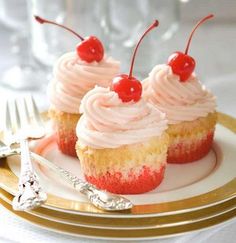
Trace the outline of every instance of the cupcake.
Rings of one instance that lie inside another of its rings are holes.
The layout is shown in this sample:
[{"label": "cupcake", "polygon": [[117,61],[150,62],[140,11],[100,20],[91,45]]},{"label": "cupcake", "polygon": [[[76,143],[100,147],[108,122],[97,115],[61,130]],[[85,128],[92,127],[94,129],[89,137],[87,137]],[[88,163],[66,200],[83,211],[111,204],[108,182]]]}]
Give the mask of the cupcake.
[{"label": "cupcake", "polygon": [[64,26],[37,16],[34,18],[41,24],[46,23],[56,25],[69,31],[80,39],[82,41],[76,46],[76,51],[67,53],[61,56],[54,66],[53,74],[53,78],[48,87],[48,94],[51,106],[50,105],[49,115],[53,123],[53,127],[56,134],[56,138],[59,149],[65,154],[73,156],[76,156],[75,145],[77,139],[75,131],[76,125],[80,117],[79,111],[79,107],[81,100],[87,91],[95,87],[95,85],[106,87],[110,86],[112,78],[119,72],[120,67],[120,63],[112,58],[105,55],[103,46],[100,40],[96,36],[91,36],[84,38],[68,28]]},{"label": "cupcake", "polygon": [[86,180],[102,189],[115,193],[122,194],[135,194],[147,192],[157,187],[163,180],[166,162],[168,143],[168,136],[165,132],[167,125],[167,121],[164,114],[152,105],[145,102],[142,98],[142,84],[132,74],[135,57],[139,45],[146,34],[158,25],[158,21],[156,19],[153,24],[147,29],[141,37],[135,49],[132,60],[129,75],[124,74],[118,75],[113,79],[111,88],[96,87],[85,95],[81,103],[80,109],[83,114],[78,123],[76,130],[78,141],[76,145],[77,152]]},{"label": "cupcake", "polygon": [[168,152],[168,163],[186,163],[201,159],[203,157],[208,153],[212,145],[216,121],[216,107],[215,98],[200,82],[194,73],[191,75],[187,82],[180,82],[180,79],[178,75],[173,74],[171,67],[168,65],[156,65],[150,73],[148,78],[143,81],[144,97],[147,101],[154,105],[159,109],[166,114],[169,126],[167,131],[170,137],[170,142]]},{"label": "cupcake", "polygon": [[164,114],[152,105],[147,103],[142,98],[137,102],[123,102],[116,93],[108,88],[96,87],[87,93],[82,100],[80,108],[83,114],[78,123],[76,130],[78,141],[76,145],[77,152],[83,172],[87,181],[97,186],[98,188],[107,190],[114,193],[123,194],[134,194],[147,192],[157,187],[163,180],[166,162],[168,143],[168,136],[165,131],[167,127],[167,121]]},{"label": "cupcake", "polygon": [[48,94],[51,105],[49,112],[50,117],[53,122],[53,126],[56,133],[57,143],[60,150],[65,154],[73,156],[76,156],[75,145],[77,139],[75,131],[76,125],[80,117],[79,108],[81,100],[85,94],[97,84],[106,87],[110,86],[112,78],[119,72],[119,62],[109,57],[104,57],[99,63],[97,62],[88,63],[78,58],[76,52],[71,52],[63,55],[54,66],[53,78],[49,85]]},{"label": "cupcake", "polygon": [[201,159],[208,153],[211,148],[213,140],[216,122],[216,103],[214,95],[201,84],[194,72],[195,65],[195,61],[192,57],[188,55],[188,50],[193,34],[197,27],[208,19],[213,17],[213,15],[208,15],[197,23],[191,34],[186,47],[185,53],[180,52],[176,52],[169,57],[168,64],[158,65],[153,68],[148,77],[143,81],[144,95],[145,99],[166,114],[168,121],[168,129],[167,131],[170,137],[170,142],[168,150],[168,163],[186,163]]}]

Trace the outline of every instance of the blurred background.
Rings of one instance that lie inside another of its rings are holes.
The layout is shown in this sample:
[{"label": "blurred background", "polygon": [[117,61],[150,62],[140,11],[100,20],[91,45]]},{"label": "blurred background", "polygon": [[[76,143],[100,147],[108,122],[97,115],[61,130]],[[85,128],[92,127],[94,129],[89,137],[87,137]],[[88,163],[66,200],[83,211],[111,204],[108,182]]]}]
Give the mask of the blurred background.
[{"label": "blurred background", "polygon": [[79,40],[70,33],[51,25],[39,25],[33,18],[33,13],[68,26],[83,36],[96,35],[103,41],[107,53],[122,62],[122,71],[128,73],[131,55],[135,44],[146,27],[155,19],[160,20],[160,26],[147,37],[143,42],[137,56],[134,71],[135,76],[141,79],[148,75],[153,66],[160,63],[165,63],[171,53],[178,50],[183,52],[188,37],[192,28],[197,21],[210,13],[215,14],[215,18],[200,27],[195,34],[191,45],[189,54],[196,59],[196,71],[201,80],[205,84],[220,96],[219,108],[228,113],[236,113],[236,102],[233,94],[228,94],[234,90],[230,88],[236,81],[236,64],[235,60],[236,52],[236,0],[129,0],[59,0],[55,1],[41,0],[0,0],[0,46],[1,50],[0,61],[0,83],[1,101],[9,95],[20,95],[31,91],[40,101],[43,110],[49,105],[45,101],[47,85],[52,76],[52,65],[59,56],[68,51],[74,51]]}]

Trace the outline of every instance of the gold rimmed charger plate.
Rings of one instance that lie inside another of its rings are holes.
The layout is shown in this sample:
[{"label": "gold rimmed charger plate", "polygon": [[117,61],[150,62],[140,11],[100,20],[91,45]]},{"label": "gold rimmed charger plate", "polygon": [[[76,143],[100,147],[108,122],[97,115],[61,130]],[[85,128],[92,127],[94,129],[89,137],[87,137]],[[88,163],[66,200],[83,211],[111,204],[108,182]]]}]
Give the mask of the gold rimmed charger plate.
[{"label": "gold rimmed charger plate", "polygon": [[[167,202],[148,205],[135,205],[131,211],[113,213],[105,212],[96,208],[89,203],[71,200],[70,200],[50,194],[48,195],[48,199],[44,207],[49,208],[56,211],[64,211],[73,213],[81,215],[98,216],[103,217],[114,217],[120,216],[130,218],[133,214],[142,217],[151,217],[150,213],[155,213],[155,215],[167,215],[187,212],[215,205],[233,198],[236,196],[236,178],[226,184],[216,189],[206,193],[196,196],[189,198],[176,201]],[[14,195],[17,191],[18,179],[16,175],[11,171],[8,165],[5,160],[1,160],[0,167],[0,187],[6,191]]]},{"label": "gold rimmed charger plate", "polygon": [[[236,196],[236,179],[233,179],[224,185],[216,189],[200,195],[181,200],[162,203],[139,205],[135,205],[131,211],[125,212],[110,213],[102,211],[96,208],[89,203],[66,199],[61,197],[50,194],[48,195],[48,199],[45,207],[55,211],[65,211],[68,213],[70,212],[74,214],[85,215],[95,217],[124,217],[129,218],[135,215],[142,218],[147,217],[151,217],[152,212],[156,215],[163,215],[183,213],[189,211],[197,210],[206,207],[212,206],[231,199]],[[3,189],[10,193],[14,195],[17,190],[18,179],[14,173],[10,169],[7,163],[3,161],[0,165],[0,179],[1,177],[0,185]],[[234,132],[233,128],[236,128],[236,119],[222,113],[218,113],[219,123]],[[45,117],[45,114],[42,115]]]},{"label": "gold rimmed charger plate", "polygon": [[233,117],[229,115],[225,114],[221,112],[217,112],[217,119],[218,123],[227,128],[233,132],[236,133],[236,118]]},{"label": "gold rimmed charger plate", "polygon": [[[27,212],[36,216],[42,218],[55,222],[91,228],[110,229],[139,229],[150,229],[168,227],[178,226],[201,221],[215,217],[225,213],[231,211],[236,208],[236,198],[232,199],[217,205],[203,209],[198,210],[191,212],[173,215],[167,216],[150,217],[139,220],[132,218],[120,218],[116,219],[112,218],[92,217],[80,215],[73,215],[57,211],[52,210],[45,208],[38,208]],[[0,188],[0,198],[9,204],[11,204],[14,196]]]},{"label": "gold rimmed charger plate", "polygon": [[136,239],[140,240],[143,239],[153,239],[171,237],[179,235],[198,230],[206,229],[213,226],[227,221],[233,218],[236,213],[236,209],[227,212],[209,219],[201,221],[178,226],[170,227],[166,227],[154,229],[126,230],[116,229],[118,230],[106,229],[100,229],[92,228],[70,225],[44,219],[34,215],[25,212],[13,211],[10,204],[1,199],[0,198],[0,203],[8,210],[15,215],[27,221],[45,229],[70,235],[90,238],[103,239],[116,239],[118,240],[123,239],[129,240]]}]

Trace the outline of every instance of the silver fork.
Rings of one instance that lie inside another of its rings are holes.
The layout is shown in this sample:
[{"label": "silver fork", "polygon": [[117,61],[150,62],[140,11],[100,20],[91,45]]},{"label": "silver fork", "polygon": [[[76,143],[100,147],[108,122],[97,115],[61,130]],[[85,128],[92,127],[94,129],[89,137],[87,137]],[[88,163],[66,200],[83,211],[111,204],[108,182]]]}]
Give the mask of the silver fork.
[{"label": "silver fork", "polygon": [[21,159],[21,169],[19,179],[19,183],[18,188],[19,190],[13,200],[13,210],[29,210],[37,207],[41,205],[46,201],[47,197],[46,193],[42,189],[39,183],[38,178],[33,169],[30,154],[28,139],[36,139],[40,138],[45,135],[45,131],[37,108],[34,100],[32,96],[30,96],[30,99],[24,98],[22,103],[18,100],[14,101],[13,105],[10,109],[10,104],[11,103],[7,102],[6,107],[5,130],[6,136],[5,136],[9,146],[15,143],[20,143]]}]

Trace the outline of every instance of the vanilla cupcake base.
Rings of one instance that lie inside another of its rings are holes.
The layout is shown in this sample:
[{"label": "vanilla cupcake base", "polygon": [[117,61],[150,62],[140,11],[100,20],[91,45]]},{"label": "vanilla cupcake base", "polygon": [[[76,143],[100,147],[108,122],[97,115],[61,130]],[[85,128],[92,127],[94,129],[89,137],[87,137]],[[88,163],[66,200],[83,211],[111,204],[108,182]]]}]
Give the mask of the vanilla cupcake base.
[{"label": "vanilla cupcake base", "polygon": [[197,119],[197,120],[189,122],[182,122],[178,124],[170,125],[167,131],[170,137],[170,142],[168,150],[168,154],[167,163],[179,163],[177,164],[193,162],[200,159],[204,157],[211,149],[213,140],[215,127],[217,118],[216,112],[212,112],[214,113],[209,113],[207,117]]},{"label": "vanilla cupcake base", "polygon": [[60,111],[53,109],[49,110],[49,115],[53,123],[53,127],[56,134],[56,139],[58,146],[59,150],[63,153],[71,156],[76,157],[76,153],[75,146],[77,140],[76,131],[76,126],[80,116],[79,114],[73,114]]},{"label": "vanilla cupcake base", "polygon": [[168,134],[164,134],[158,138],[153,138],[146,142],[138,144],[127,145],[113,149],[96,149],[86,146],[84,146],[77,142],[76,148],[83,172],[87,181],[95,185],[99,188],[115,193],[122,194],[134,194],[143,193],[155,189],[163,180],[166,163],[168,143]]}]

